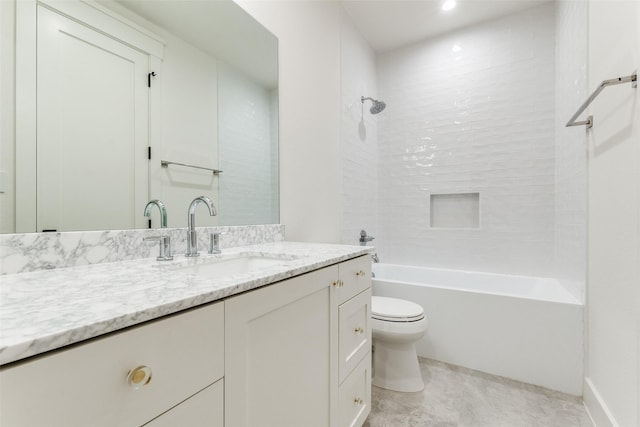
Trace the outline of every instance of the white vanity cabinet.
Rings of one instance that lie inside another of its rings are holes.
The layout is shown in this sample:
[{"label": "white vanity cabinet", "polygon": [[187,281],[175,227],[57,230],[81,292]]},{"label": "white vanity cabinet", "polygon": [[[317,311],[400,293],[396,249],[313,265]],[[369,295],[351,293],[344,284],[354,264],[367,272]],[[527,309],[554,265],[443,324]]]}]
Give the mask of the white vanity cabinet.
[{"label": "white vanity cabinet", "polygon": [[[222,393],[213,394],[211,401],[199,405],[186,400],[221,379],[224,374],[224,303],[216,303],[132,328],[65,349],[4,367],[0,371],[0,426],[7,427],[141,426],[179,404],[191,406],[193,411],[215,406],[222,407]],[[154,425],[161,426],[161,416]]]},{"label": "white vanity cabinet", "polygon": [[336,264],[202,306],[0,368],[0,427],[105,427],[128,426],[168,427],[360,427],[370,412],[371,382],[371,301],[370,260],[367,255]]},{"label": "white vanity cabinet", "polygon": [[370,315],[371,291],[370,257],[364,256],[284,281],[267,287],[230,298],[225,303],[226,332],[225,341],[226,362],[225,371],[225,424],[230,427],[314,427],[342,427],[361,426],[370,411],[371,345]]}]

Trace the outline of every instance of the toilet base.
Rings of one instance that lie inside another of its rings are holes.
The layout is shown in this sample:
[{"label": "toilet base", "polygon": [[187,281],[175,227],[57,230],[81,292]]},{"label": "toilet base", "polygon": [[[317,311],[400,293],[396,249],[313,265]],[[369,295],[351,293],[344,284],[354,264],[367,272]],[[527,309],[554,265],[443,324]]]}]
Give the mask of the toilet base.
[{"label": "toilet base", "polygon": [[401,392],[416,392],[424,390],[424,386],[414,343],[385,342],[374,337],[373,343],[374,347],[373,358],[373,375],[372,384],[378,387]]}]

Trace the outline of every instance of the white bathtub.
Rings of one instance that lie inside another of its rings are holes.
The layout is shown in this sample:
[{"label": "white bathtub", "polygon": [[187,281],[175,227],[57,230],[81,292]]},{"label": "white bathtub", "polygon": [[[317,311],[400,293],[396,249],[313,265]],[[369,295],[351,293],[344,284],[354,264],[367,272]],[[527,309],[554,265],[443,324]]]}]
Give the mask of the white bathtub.
[{"label": "white bathtub", "polygon": [[374,263],[373,294],[410,300],[423,306],[429,322],[427,333],[417,344],[417,352],[421,356],[502,376],[575,395],[582,395],[583,365],[583,302],[559,281],[555,279],[472,272]]}]

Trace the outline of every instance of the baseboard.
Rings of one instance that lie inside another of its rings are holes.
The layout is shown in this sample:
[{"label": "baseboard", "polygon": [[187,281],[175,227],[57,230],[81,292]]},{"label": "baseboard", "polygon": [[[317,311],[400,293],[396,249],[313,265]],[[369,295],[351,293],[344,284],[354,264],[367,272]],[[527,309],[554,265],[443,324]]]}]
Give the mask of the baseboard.
[{"label": "baseboard", "polygon": [[597,391],[594,385],[589,378],[585,378],[583,401],[587,411],[595,427],[620,427],[611,414],[608,408]]}]

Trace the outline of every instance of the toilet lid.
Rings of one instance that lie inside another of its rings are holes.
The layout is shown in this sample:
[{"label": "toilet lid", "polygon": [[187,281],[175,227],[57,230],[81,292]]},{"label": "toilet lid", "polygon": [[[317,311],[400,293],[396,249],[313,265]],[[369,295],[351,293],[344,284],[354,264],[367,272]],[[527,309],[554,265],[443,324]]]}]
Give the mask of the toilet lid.
[{"label": "toilet lid", "polygon": [[391,321],[416,321],[424,318],[424,311],[422,307],[415,303],[400,299],[376,296],[372,296],[372,317],[376,319]]}]

